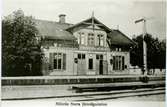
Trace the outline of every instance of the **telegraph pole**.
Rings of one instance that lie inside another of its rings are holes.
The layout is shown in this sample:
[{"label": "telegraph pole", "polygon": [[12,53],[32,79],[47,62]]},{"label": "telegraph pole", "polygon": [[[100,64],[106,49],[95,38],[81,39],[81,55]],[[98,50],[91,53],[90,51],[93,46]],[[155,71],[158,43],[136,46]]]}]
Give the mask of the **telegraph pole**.
[{"label": "telegraph pole", "polygon": [[147,75],[147,48],[145,40],[144,42],[144,37],[146,34],[146,19],[144,18],[138,20],[136,20],[135,23],[143,22],[143,65],[144,75]]}]

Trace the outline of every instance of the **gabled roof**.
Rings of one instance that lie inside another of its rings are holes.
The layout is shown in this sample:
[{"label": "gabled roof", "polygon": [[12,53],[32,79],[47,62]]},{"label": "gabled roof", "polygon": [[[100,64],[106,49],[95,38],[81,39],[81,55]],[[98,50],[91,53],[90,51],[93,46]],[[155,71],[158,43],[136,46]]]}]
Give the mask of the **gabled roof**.
[{"label": "gabled roof", "polygon": [[94,17],[89,18],[79,23],[73,25],[73,24],[66,23],[62,23],[50,21],[42,20],[37,19],[35,20],[36,26],[39,32],[39,35],[37,36],[41,36],[47,39],[51,39],[68,40],[76,40],[76,39],[69,31],[77,27],[85,25],[84,26],[84,27],[89,26],[93,23],[100,28],[106,31],[107,32],[110,43],[110,45],[116,45],[123,46],[127,45],[130,46],[135,44],[135,42],[133,41],[120,31],[118,30],[114,30],[109,28],[99,21]]},{"label": "gabled roof", "polygon": [[71,26],[73,24],[63,23],[56,22],[43,20],[36,19],[35,21],[37,29],[38,29],[39,33],[38,37],[39,36],[41,36],[45,38],[52,39],[59,39],[72,40],[76,39],[71,33],[65,30],[67,28]]},{"label": "gabled roof", "polygon": [[[111,32],[111,29],[106,26],[108,27],[95,18],[95,17],[92,17],[82,21],[67,28],[66,30],[68,31],[71,31],[73,29],[77,27],[82,26],[84,25],[84,27],[90,26],[92,24],[93,25],[93,23],[97,26],[104,30],[108,33]],[[92,22],[94,22],[92,23]]]},{"label": "gabled roof", "polygon": [[118,30],[111,30],[113,31],[108,34],[108,38],[110,42],[110,45],[124,46],[131,46],[136,44],[136,43],[124,34],[120,31]]}]

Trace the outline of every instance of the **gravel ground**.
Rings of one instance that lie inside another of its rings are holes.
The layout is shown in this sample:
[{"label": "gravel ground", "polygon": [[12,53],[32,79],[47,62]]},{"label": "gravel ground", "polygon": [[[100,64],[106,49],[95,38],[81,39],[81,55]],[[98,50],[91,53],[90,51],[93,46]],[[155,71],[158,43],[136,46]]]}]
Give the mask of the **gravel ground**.
[{"label": "gravel ground", "polygon": [[[58,96],[77,95],[81,93],[75,93],[74,91],[70,90],[71,87],[77,85],[75,86],[79,86],[79,84],[72,84],[70,85],[40,85],[24,86],[3,86],[1,87],[2,93],[2,99],[19,98],[25,98],[42,97]],[[91,86],[89,85],[93,86],[93,85],[97,86],[97,84],[80,84],[82,86]],[[108,84],[107,85],[118,85],[123,83],[110,83]],[[131,82],[134,84],[136,84],[136,82]],[[101,85],[105,85],[107,84],[99,84]],[[124,83],[125,84],[130,84],[128,83]]]},{"label": "gravel ground", "polygon": [[161,94],[159,95],[155,95],[141,96],[132,97],[122,98],[115,99],[109,100],[105,100],[108,101],[165,101],[165,94]]}]

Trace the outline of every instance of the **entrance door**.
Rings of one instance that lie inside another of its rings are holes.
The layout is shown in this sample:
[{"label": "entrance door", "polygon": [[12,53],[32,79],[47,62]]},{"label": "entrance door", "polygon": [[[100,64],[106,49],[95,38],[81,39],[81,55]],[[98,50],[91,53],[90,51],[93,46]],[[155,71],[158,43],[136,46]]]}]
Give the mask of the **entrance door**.
[{"label": "entrance door", "polygon": [[78,58],[77,71],[77,75],[86,75],[86,65],[85,54],[78,53],[80,54],[78,54]]},{"label": "entrance door", "polygon": [[99,63],[99,74],[102,75],[103,75],[103,60],[100,60]]},{"label": "entrance door", "polygon": [[103,67],[104,69],[103,60],[103,54],[97,54],[96,57],[97,65],[95,66],[99,66],[97,68],[98,73],[97,74],[101,75],[105,74],[104,73]]}]

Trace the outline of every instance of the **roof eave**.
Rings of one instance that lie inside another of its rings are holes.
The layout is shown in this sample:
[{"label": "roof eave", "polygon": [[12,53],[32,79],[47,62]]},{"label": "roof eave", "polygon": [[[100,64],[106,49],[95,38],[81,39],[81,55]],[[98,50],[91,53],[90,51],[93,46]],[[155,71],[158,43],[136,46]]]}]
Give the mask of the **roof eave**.
[{"label": "roof eave", "polygon": [[[109,28],[98,20],[94,17],[93,17],[95,21],[96,21],[102,25],[103,26],[98,26],[103,29],[108,33],[112,31],[113,30]],[[78,23],[71,26],[66,29],[65,30],[69,31],[75,27],[76,27],[81,24],[84,24],[84,22],[89,20],[93,18],[92,17],[90,18],[89,18]]]},{"label": "roof eave", "polygon": [[132,40],[119,30],[115,30],[113,31],[118,31],[120,33],[132,43],[129,44],[136,45],[136,43]]}]

